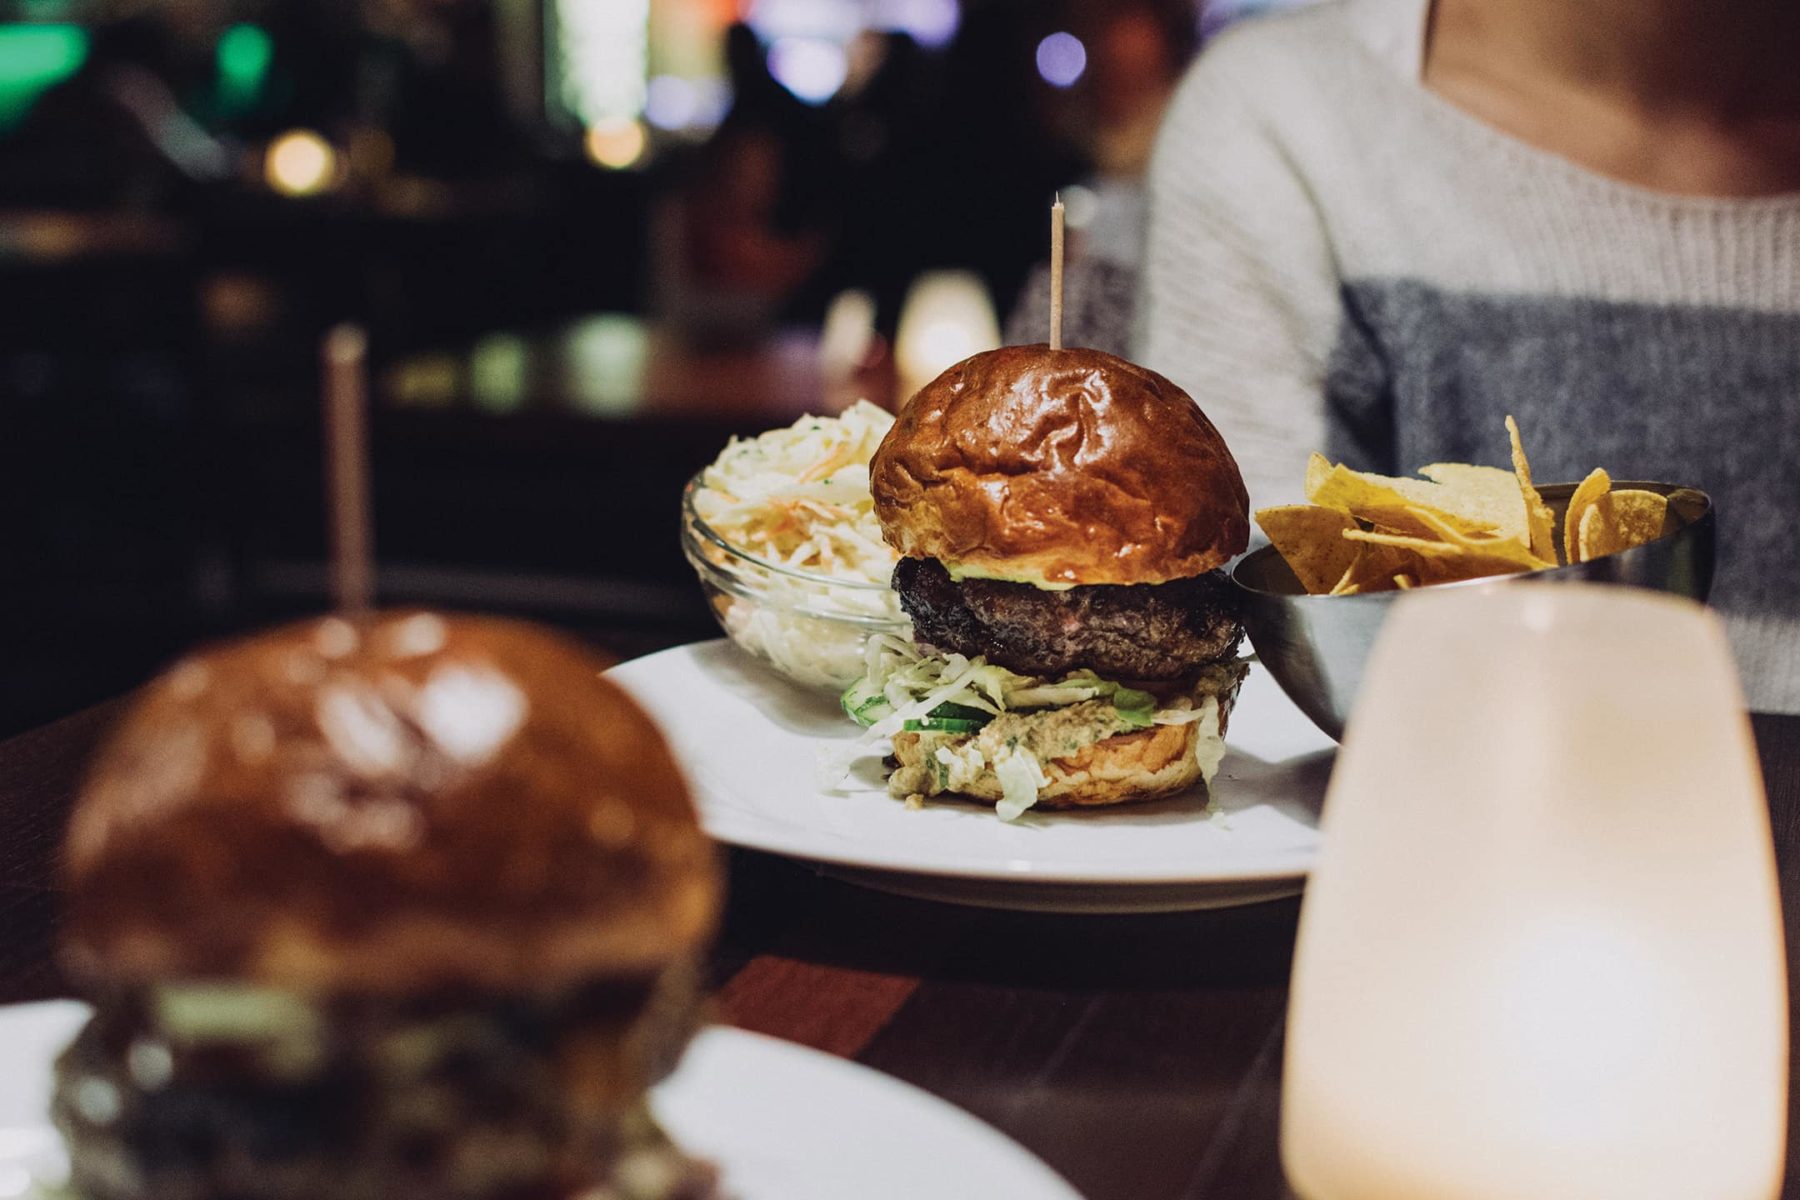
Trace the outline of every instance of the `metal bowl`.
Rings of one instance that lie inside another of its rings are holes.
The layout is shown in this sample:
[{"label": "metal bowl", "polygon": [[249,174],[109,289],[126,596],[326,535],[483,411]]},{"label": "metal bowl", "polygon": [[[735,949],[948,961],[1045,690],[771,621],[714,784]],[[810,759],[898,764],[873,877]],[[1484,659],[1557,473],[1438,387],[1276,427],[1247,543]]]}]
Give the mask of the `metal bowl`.
[{"label": "metal bowl", "polygon": [[[1240,559],[1232,573],[1246,631],[1259,660],[1298,707],[1332,738],[1340,739],[1382,623],[1400,591],[1341,596],[1308,595],[1274,547],[1264,547]],[[1612,583],[1668,592],[1704,602],[1712,587],[1715,553],[1715,522],[1711,498],[1697,490],[1664,483],[1615,480],[1615,489],[1643,489],[1670,497],[1664,528],[1658,540],[1617,554],[1555,568],[1439,586],[1460,588],[1505,585],[1522,581]],[[1538,490],[1555,514],[1559,553],[1564,513],[1577,483],[1541,485]]]}]

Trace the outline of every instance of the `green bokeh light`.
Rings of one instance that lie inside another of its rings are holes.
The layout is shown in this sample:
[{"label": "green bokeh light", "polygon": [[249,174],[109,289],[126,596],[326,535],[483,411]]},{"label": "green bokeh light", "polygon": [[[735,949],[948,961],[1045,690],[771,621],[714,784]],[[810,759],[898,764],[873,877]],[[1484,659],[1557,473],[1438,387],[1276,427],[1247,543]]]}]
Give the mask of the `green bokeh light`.
[{"label": "green bokeh light", "polygon": [[260,98],[267,79],[273,53],[273,41],[265,30],[251,24],[237,24],[226,30],[217,42],[216,57],[219,84],[218,99],[220,107],[227,113],[241,113],[253,108]]},{"label": "green bokeh light", "polygon": [[86,31],[74,25],[58,24],[20,24],[0,27],[0,128],[11,126],[20,121],[43,92],[76,72],[87,58],[89,41]]}]

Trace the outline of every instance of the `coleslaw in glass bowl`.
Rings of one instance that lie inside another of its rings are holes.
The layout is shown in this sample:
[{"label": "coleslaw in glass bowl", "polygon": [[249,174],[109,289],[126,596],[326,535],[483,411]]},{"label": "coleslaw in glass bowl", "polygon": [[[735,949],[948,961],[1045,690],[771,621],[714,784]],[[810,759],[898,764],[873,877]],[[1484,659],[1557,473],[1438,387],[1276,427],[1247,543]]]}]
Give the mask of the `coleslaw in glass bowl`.
[{"label": "coleslaw in glass bowl", "polygon": [[869,491],[868,461],[894,418],[879,407],[861,401],[838,417],[806,417],[789,427],[731,442],[714,463],[694,477],[683,492],[681,544],[723,629],[739,646],[802,685],[840,690],[863,675],[865,642],[876,633],[911,638],[911,626],[889,584],[896,556],[882,539]]}]

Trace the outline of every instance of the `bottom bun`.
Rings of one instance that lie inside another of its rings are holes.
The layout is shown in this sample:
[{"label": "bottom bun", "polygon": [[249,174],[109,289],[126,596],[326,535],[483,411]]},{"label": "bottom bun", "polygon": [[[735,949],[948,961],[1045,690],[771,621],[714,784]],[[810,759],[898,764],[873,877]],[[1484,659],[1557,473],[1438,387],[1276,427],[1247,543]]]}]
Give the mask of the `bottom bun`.
[{"label": "bottom bun", "polygon": [[[1198,721],[1185,724],[1160,725],[1140,731],[1114,735],[1088,745],[1070,756],[1045,760],[1040,764],[1047,783],[1039,787],[1035,808],[1061,809],[1106,806],[1168,796],[1209,780],[1201,759],[1216,763],[1216,756],[1202,756],[1201,738],[1211,741],[1214,735]],[[924,766],[938,747],[946,745],[946,738],[903,731],[893,736],[893,752],[901,768]],[[1004,788],[991,764],[973,778],[961,780],[953,791],[938,792],[990,803],[1001,801]],[[1217,739],[1223,739],[1236,692],[1235,686],[1217,696],[1219,707]],[[963,743],[972,735],[954,740]]]}]

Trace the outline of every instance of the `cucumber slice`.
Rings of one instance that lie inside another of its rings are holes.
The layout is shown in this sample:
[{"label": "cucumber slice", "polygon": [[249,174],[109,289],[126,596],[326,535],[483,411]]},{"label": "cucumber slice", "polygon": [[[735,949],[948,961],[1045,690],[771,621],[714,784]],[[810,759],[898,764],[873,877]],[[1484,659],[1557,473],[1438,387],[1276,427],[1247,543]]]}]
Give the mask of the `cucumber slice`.
[{"label": "cucumber slice", "polygon": [[904,721],[903,730],[911,732],[932,732],[961,734],[977,732],[985,725],[986,721],[976,721],[958,718],[928,716],[924,718]]},{"label": "cucumber slice", "polygon": [[841,694],[840,703],[846,713],[861,725],[867,727],[886,715],[891,708],[884,694],[872,686],[865,677],[852,684]]},{"label": "cucumber slice", "polygon": [[952,719],[972,721],[983,724],[992,719],[992,714],[977,708],[952,702],[944,702],[935,707],[927,716],[932,719]]}]

